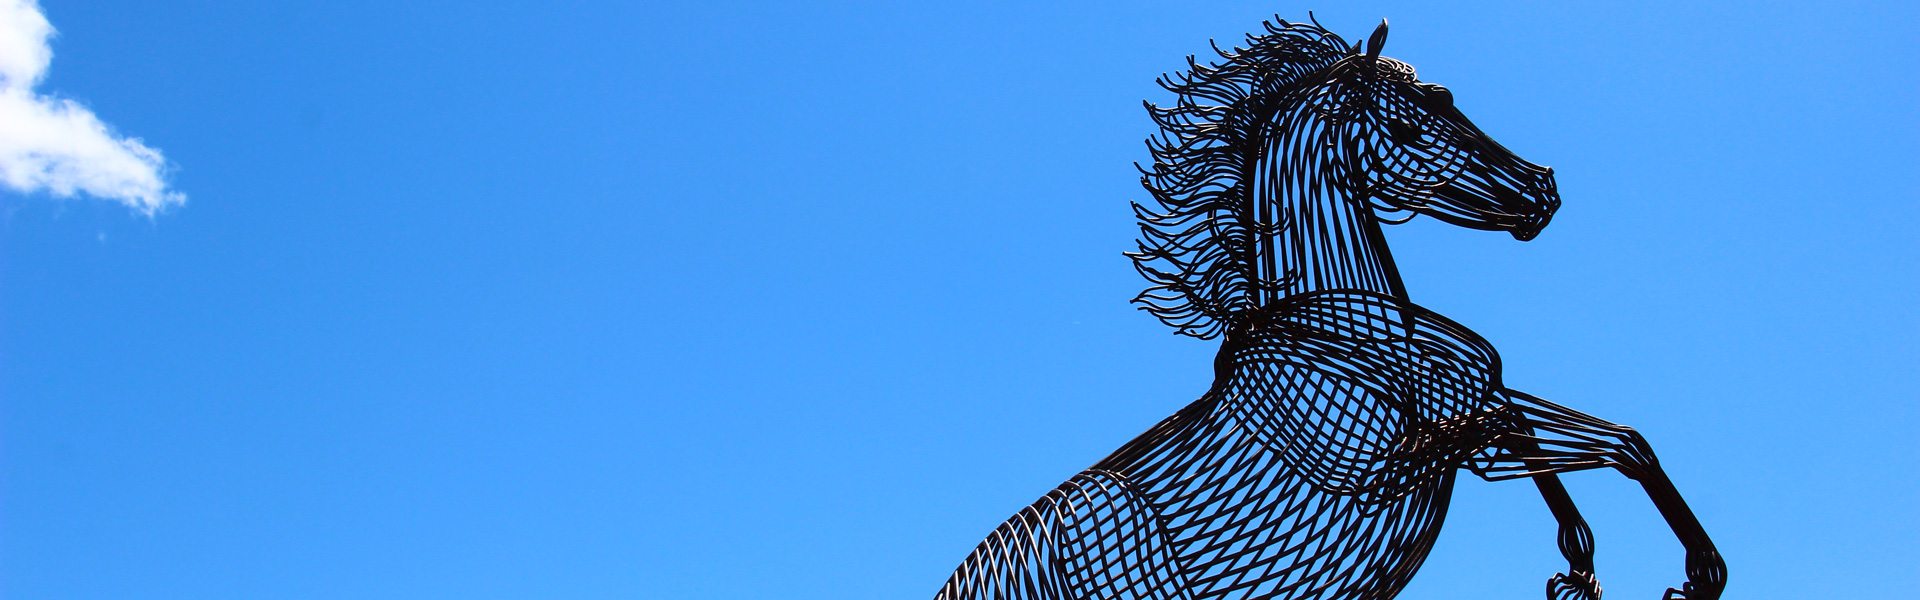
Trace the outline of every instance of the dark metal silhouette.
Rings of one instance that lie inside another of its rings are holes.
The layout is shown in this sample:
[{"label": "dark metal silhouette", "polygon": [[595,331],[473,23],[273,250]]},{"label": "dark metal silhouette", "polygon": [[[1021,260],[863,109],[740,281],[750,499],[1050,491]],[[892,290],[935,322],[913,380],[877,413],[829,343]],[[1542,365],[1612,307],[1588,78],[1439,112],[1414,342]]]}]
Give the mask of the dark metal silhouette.
[{"label": "dark metal silhouette", "polygon": [[1379,227],[1424,214],[1458,226],[1533,238],[1560,205],[1551,169],[1524,161],[1494,142],[1455,109],[1447,88],[1417,81],[1412,66],[1379,55],[1388,30],[1384,21],[1361,49],[1317,25],[1278,21],[1208,66],[1189,60],[1190,71],[1159,80],[1178,100],[1170,107],[1146,106],[1162,133],[1147,141],[1155,162],[1141,178],[1154,203],[1133,206],[1142,224],[1139,250],[1128,254],[1153,285],[1135,301],[1184,335],[1225,338],[1214,364],[1216,380],[1205,395],[1022,510],[993,532],[954,573],[937,599],[1198,598],[1384,599],[1396,596],[1423,562],[1441,527],[1456,472],[1463,467],[1488,480],[1532,478],[1559,523],[1559,546],[1570,567],[1547,581],[1549,599],[1598,598],[1591,533],[1555,474],[1610,466],[1643,485],[1686,549],[1686,583],[1667,598],[1716,599],[1724,586],[1725,568],[1712,542],[1661,469],[1647,443],[1634,431],[1502,386],[1496,350],[1471,330],[1410,302]]}]

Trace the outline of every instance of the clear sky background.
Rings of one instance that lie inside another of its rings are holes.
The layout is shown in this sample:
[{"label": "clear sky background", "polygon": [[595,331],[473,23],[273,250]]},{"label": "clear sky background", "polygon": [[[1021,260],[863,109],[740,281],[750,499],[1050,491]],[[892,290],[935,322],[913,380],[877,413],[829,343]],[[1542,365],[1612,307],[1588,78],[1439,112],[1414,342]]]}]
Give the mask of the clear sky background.
[{"label": "clear sky background", "polygon": [[[1125,302],[1144,284],[1125,261],[1149,122],[1139,102],[1167,98],[1152,82],[1216,39],[1231,44],[1272,14],[1303,21],[1309,9],[1351,41],[1392,19],[1386,52],[1453,90],[1464,112],[1520,156],[1556,168],[1565,207],[1535,242],[1419,221],[1389,231],[1414,299],[1479,331],[1503,352],[1509,385],[1640,429],[1727,557],[1731,598],[1901,598],[1920,588],[1916,226],[1920,226],[1920,32],[1913,3],[1473,5],[1258,2],[896,5],[702,2],[45,2],[54,29],[51,66],[32,93],[71,100],[163,157],[165,183],[62,198],[44,188],[0,190],[0,594],[9,599],[256,598],[927,598],[985,534],[1011,513],[1205,391],[1214,343],[1182,338]],[[1536,598],[1561,563],[1548,510],[1528,482],[1489,483],[1463,478],[1439,546],[1403,598]],[[1638,487],[1608,471],[1566,478],[1595,532],[1608,598],[1651,598],[1682,581],[1682,552]]]}]

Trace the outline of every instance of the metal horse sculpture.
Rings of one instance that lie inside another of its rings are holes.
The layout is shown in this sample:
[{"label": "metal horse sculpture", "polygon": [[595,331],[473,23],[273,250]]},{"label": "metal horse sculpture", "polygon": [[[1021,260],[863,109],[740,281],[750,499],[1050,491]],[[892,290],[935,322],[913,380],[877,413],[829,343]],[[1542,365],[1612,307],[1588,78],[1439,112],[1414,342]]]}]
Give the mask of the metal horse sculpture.
[{"label": "metal horse sculpture", "polygon": [[1384,21],[1361,49],[1319,26],[1278,21],[1213,63],[1159,81],[1179,99],[1170,107],[1147,106],[1162,133],[1148,141],[1155,164],[1142,172],[1154,206],[1135,205],[1143,236],[1132,260],[1153,285],[1135,301],[1182,334],[1223,339],[1207,394],[1014,515],[976,548],[939,592],[939,599],[1389,599],[1405,587],[1432,547],[1446,512],[1455,475],[1463,467],[1488,480],[1532,478],[1558,522],[1558,542],[1570,568],[1547,581],[1549,599],[1598,598],[1591,532],[1555,474],[1610,466],[1642,484],[1685,548],[1687,582],[1667,598],[1716,599],[1725,585],[1725,566],[1708,536],[1663,472],[1645,440],[1633,430],[1503,387],[1499,358],[1488,342],[1459,324],[1410,302],[1380,228],[1422,214],[1465,228],[1507,232],[1522,242],[1540,233],[1560,203],[1551,170],[1522,160],[1486,136],[1455,108],[1447,88],[1417,81],[1412,66],[1379,55],[1388,30]]}]

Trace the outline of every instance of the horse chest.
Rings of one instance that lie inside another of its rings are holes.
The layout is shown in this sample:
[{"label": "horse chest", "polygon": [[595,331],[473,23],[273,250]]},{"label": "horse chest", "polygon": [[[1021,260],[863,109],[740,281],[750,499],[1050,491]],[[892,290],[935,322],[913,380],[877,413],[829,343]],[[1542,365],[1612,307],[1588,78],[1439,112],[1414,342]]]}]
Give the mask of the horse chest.
[{"label": "horse chest", "polygon": [[1418,308],[1369,296],[1358,310],[1352,297],[1296,304],[1258,329],[1236,352],[1232,377],[1223,388],[1221,408],[1242,430],[1285,458],[1285,466],[1326,492],[1384,500],[1395,498],[1451,469],[1486,437],[1476,424],[1499,406],[1492,393],[1498,386],[1497,360],[1490,346],[1469,331]]}]

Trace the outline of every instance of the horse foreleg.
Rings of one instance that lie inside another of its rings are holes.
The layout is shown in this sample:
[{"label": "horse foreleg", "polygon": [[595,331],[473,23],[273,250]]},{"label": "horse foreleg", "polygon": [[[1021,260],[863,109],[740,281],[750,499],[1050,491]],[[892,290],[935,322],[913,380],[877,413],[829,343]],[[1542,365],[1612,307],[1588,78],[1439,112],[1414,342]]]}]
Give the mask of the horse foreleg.
[{"label": "horse foreleg", "polygon": [[1601,589],[1596,578],[1593,560],[1595,547],[1592,533],[1557,474],[1550,472],[1542,472],[1531,476],[1558,524],[1557,546],[1569,565],[1568,570],[1549,578],[1546,591],[1549,600],[1598,600],[1601,596]]},{"label": "horse foreleg", "polygon": [[[1662,469],[1649,444],[1638,432],[1517,391],[1508,390],[1507,414],[1511,427],[1489,451],[1469,465],[1472,470],[1490,481],[1532,476],[1552,507],[1560,497],[1568,509],[1573,505],[1554,474],[1609,466],[1640,483],[1687,552],[1686,564],[1687,584],[1667,590],[1666,598],[1717,599],[1725,585],[1725,565],[1712,541]],[[1566,520],[1555,507],[1556,517],[1561,521],[1563,554],[1569,534]],[[1575,538],[1591,539],[1582,520],[1571,533]]]}]

